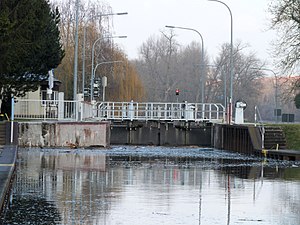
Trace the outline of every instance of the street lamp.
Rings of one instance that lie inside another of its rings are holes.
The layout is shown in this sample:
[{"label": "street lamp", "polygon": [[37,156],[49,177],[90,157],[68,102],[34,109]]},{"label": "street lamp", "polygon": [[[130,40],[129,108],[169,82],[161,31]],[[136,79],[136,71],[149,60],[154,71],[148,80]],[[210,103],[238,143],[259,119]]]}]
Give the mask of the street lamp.
[{"label": "street lamp", "polygon": [[[108,62],[104,62],[98,63],[95,67],[93,77],[95,78],[96,71],[98,67],[99,66],[105,64],[120,63],[124,62],[122,61],[106,61]],[[105,88],[104,84],[102,84],[103,86],[103,102],[105,99]]]},{"label": "street lamp", "polygon": [[78,26],[79,8],[79,0],[76,0],[76,16],[75,33],[75,41],[74,58],[74,69],[73,86],[73,100],[76,100],[77,96],[77,85],[78,67]]},{"label": "street lamp", "polygon": [[91,75],[91,87],[90,91],[91,97],[90,95],[91,102],[93,101],[93,97],[94,91],[93,92],[94,76],[94,49],[97,42],[105,39],[120,38],[127,38],[127,36],[108,36],[106,37],[101,37],[96,40],[93,44],[92,49],[92,58]]},{"label": "street lamp", "polygon": [[[83,48],[82,59],[83,57],[82,64],[82,92],[84,92],[85,86],[85,51],[86,35],[86,26],[84,26],[84,31],[83,44]],[[102,14],[98,15],[100,18],[104,16],[122,15],[126,15],[129,13],[127,12],[122,12],[118,13],[112,13]]]},{"label": "street lamp", "polygon": [[232,109],[233,91],[233,18],[232,13],[228,5],[227,6],[224,2],[217,0],[209,0],[207,1],[212,1],[217,2],[222,4],[229,10],[231,21],[231,35],[230,52],[230,91],[229,106],[229,110],[228,114],[229,122],[228,120],[229,124],[230,124],[232,120]]},{"label": "street lamp", "polygon": [[204,69],[204,45],[203,38],[201,34],[201,33],[194,29],[190,28],[183,27],[171,26],[166,25],[165,27],[169,28],[178,29],[188,30],[196,32],[200,37],[201,39],[201,48],[202,46],[201,55],[201,59],[200,70],[201,70],[200,74],[202,74],[201,85],[201,103],[204,103],[204,94],[205,94],[204,90],[205,86],[204,84],[205,80]]},{"label": "street lamp", "polygon": [[110,13],[97,15],[101,18],[102,16],[106,16],[117,15],[126,15],[129,13],[127,12],[122,12],[120,13]]},{"label": "street lamp", "polygon": [[252,68],[250,69],[255,69],[260,70],[272,72],[275,78],[275,119],[277,124],[278,120],[278,116],[277,118],[278,110],[277,112],[278,102],[278,84],[277,75],[272,69],[266,68]]}]

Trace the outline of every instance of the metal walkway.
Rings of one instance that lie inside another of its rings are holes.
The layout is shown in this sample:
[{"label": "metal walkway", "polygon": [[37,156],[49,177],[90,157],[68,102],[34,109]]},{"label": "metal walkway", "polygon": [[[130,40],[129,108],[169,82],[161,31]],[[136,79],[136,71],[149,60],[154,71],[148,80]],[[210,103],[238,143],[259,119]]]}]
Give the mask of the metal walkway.
[{"label": "metal walkway", "polygon": [[173,121],[210,122],[221,122],[225,121],[225,108],[222,104],[214,103],[186,103],[188,102],[180,103],[170,103],[144,102],[140,102],[142,103],[130,101],[132,102],[97,102],[94,107],[94,118],[100,120],[118,120],[122,121],[126,120],[133,121]]},{"label": "metal walkway", "polygon": [[175,121],[208,122],[219,123],[225,121],[225,109],[223,105],[218,103],[190,103],[186,102],[180,103],[139,102],[97,102],[93,104],[89,102],[79,101],[51,100],[40,100],[18,99],[18,101],[15,105],[15,119],[37,120],[74,121],[108,120],[113,121]]}]

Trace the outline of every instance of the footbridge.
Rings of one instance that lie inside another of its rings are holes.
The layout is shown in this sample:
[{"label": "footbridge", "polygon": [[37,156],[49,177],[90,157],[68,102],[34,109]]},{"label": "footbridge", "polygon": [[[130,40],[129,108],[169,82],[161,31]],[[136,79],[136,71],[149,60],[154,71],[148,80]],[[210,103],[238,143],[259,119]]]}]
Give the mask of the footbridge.
[{"label": "footbridge", "polygon": [[186,102],[180,103],[169,103],[147,102],[97,102],[94,106],[94,119],[100,120],[121,121],[175,121],[198,122],[208,122],[219,123],[225,121],[225,109],[223,105],[218,103],[190,103]]},{"label": "footbridge", "polygon": [[[41,123],[29,123],[33,126],[38,126],[37,138],[23,139],[30,143],[41,138],[57,137],[59,134],[63,134],[61,138],[57,138],[54,140],[64,140],[63,144],[70,143],[75,145],[83,141],[85,145],[97,145],[100,139],[96,135],[100,135],[98,126],[109,126],[109,131],[101,133],[110,139],[107,143],[114,144],[155,145],[192,145],[211,146],[212,124],[225,122],[225,109],[223,105],[216,103],[194,103],[184,102],[180,103],[144,102],[97,102],[93,103],[82,101],[44,100],[38,100],[18,99],[14,106],[15,110],[14,114],[14,118],[19,120],[34,121],[44,121]],[[47,139],[42,142],[53,143]],[[54,135],[43,135],[52,133]],[[70,126],[68,129],[62,128]],[[25,136],[30,132],[29,129]]]},{"label": "footbridge", "polygon": [[97,102],[93,103],[82,101],[50,100],[39,100],[19,99],[15,104],[15,118],[18,119],[52,121],[101,121],[105,120],[112,121],[148,121],[167,122],[171,121],[202,122],[220,123],[225,121],[225,109],[223,105],[218,103],[192,103],[184,102],[180,103],[146,102],[136,102],[132,101],[128,102]]}]

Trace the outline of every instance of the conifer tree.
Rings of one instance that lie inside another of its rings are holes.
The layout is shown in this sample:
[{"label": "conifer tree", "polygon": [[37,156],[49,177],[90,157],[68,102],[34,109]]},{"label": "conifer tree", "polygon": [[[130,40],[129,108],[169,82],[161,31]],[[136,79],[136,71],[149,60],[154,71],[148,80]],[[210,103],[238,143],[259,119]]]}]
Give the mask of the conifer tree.
[{"label": "conifer tree", "polygon": [[47,0],[1,0],[0,3],[0,101],[2,99],[1,112],[10,114],[10,102],[11,97],[17,97],[24,96],[26,92],[37,90],[39,83],[47,78],[47,72],[51,69],[56,68],[60,63],[64,55],[60,39],[58,25],[60,19],[60,15],[57,9],[52,10]]}]

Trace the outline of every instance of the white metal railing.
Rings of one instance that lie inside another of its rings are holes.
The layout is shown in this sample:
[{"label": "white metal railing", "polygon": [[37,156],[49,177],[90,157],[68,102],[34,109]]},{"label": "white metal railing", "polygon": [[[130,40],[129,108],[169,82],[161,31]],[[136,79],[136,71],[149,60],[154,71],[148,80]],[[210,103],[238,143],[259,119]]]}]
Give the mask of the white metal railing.
[{"label": "white metal railing", "polygon": [[132,120],[146,121],[150,120],[171,121],[202,121],[221,122],[225,121],[225,109],[222,104],[214,103],[186,103],[188,102],[180,103],[172,103],[142,102],[141,103],[132,101],[130,102],[97,102],[95,105],[94,117],[100,120]]},{"label": "white metal railing", "polygon": [[38,100],[18,99],[14,106],[14,119],[37,120],[64,120],[79,121],[89,119],[93,117],[93,107],[90,103],[77,101],[53,100]]},{"label": "white metal railing", "polygon": [[255,106],[255,126],[257,126],[257,123],[261,134],[262,144],[262,149],[264,149],[264,145],[265,133],[265,129],[264,124],[261,117],[259,110],[257,106]]},{"label": "white metal railing", "polygon": [[54,100],[36,100],[20,99],[15,103],[14,112],[15,119],[38,120],[69,120],[73,121],[92,120],[130,120],[147,121],[151,120],[164,121],[200,121],[221,122],[225,121],[225,109],[223,105],[216,103],[179,103],[135,102],[96,102],[94,105],[88,102],[76,101]]}]

